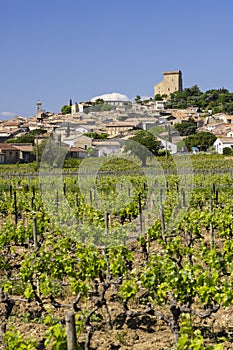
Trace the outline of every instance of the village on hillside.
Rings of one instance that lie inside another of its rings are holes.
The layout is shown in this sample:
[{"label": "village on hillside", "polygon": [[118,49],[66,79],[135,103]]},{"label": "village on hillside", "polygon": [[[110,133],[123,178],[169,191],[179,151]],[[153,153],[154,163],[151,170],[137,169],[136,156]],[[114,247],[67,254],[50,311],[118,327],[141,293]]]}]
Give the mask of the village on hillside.
[{"label": "village on hillside", "polygon": [[228,154],[233,146],[233,114],[224,112],[214,113],[213,109],[203,110],[194,104],[186,108],[169,108],[171,94],[183,91],[182,80],[182,75],[180,71],[164,72],[164,80],[154,86],[154,98],[143,100],[138,96],[132,101],[121,98],[122,95],[110,94],[105,99],[99,98],[94,101],[75,103],[70,100],[69,104],[63,107],[57,115],[43,109],[41,101],[37,101],[35,107],[35,115],[29,118],[18,116],[11,120],[0,121],[0,164],[35,161],[36,154],[35,149],[47,141],[52,136],[65,147],[67,147],[67,158],[84,158],[90,155],[100,157],[122,151],[123,141],[133,137],[138,130],[150,131],[155,133],[161,144],[161,148],[173,154],[186,151],[179,145],[181,141],[193,134],[180,131],[179,124],[188,127],[190,122],[196,125],[193,135],[202,132],[215,134],[215,140],[211,147],[199,144],[194,147],[187,147],[186,152],[197,153],[201,151],[215,152],[220,154],[227,153],[224,149],[228,149]]}]

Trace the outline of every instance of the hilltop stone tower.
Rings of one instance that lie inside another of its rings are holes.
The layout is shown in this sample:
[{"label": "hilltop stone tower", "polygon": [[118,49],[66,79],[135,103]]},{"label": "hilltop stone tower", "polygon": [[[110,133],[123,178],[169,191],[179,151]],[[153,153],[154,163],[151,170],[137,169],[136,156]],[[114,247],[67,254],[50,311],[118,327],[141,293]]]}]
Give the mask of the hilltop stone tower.
[{"label": "hilltop stone tower", "polygon": [[158,94],[162,95],[165,94],[168,96],[172,93],[176,91],[182,91],[183,88],[182,83],[182,74],[180,70],[176,71],[163,72],[164,80],[159,83],[154,85],[154,96]]}]

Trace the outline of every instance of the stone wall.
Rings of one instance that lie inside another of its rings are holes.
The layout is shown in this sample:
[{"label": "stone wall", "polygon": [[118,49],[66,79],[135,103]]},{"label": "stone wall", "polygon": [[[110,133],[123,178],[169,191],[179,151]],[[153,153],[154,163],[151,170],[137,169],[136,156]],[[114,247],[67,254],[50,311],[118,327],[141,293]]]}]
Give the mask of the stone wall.
[{"label": "stone wall", "polygon": [[172,71],[170,72],[164,72],[163,74],[164,78],[162,82],[159,83],[154,86],[154,95],[160,94],[161,95],[165,94],[165,95],[169,96],[172,93],[176,91],[181,91],[182,89],[182,75],[181,71]]}]

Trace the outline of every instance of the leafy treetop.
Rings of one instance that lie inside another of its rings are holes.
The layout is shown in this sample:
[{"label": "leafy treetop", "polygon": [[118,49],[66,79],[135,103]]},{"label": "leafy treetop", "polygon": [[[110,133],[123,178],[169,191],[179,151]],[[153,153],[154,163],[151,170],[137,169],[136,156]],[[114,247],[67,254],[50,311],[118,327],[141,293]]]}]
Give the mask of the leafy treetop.
[{"label": "leafy treetop", "polygon": [[197,106],[200,111],[205,111],[212,110],[213,113],[218,113],[222,112],[226,113],[233,114],[233,93],[229,92],[226,88],[206,90],[206,92],[202,92],[196,84],[190,88],[186,88],[182,91],[177,91],[171,94],[169,99],[166,104],[166,108],[177,108],[181,109],[186,108],[193,106]]},{"label": "leafy treetop", "polygon": [[125,152],[129,152],[134,155],[138,157],[142,162],[142,165],[145,166],[146,164],[146,159],[147,157],[151,157],[151,155],[157,155],[160,148],[160,144],[161,144],[153,134],[147,131],[141,130],[136,133],[136,135],[131,138],[126,142],[124,146],[124,150]]},{"label": "leafy treetop", "polygon": [[35,142],[36,136],[41,135],[47,132],[47,130],[43,129],[34,129],[36,130],[32,130],[27,133],[16,138],[11,138],[6,141],[8,143],[30,143],[34,144]]},{"label": "leafy treetop", "polygon": [[71,106],[67,105],[65,105],[61,107],[61,111],[63,115],[68,114],[72,113],[71,112]]},{"label": "leafy treetop", "polygon": [[216,139],[216,136],[213,134],[209,132],[200,132],[194,135],[191,135],[185,138],[183,141],[185,144],[188,150],[191,151],[192,147],[196,147],[201,151],[205,151],[210,147],[212,146]]},{"label": "leafy treetop", "polygon": [[84,133],[84,135],[89,137],[93,139],[107,139],[108,135],[107,133],[103,133],[91,132],[86,132],[88,133]]},{"label": "leafy treetop", "polygon": [[183,121],[185,122],[175,124],[174,127],[179,133],[181,136],[185,136],[195,134],[197,130],[197,124],[194,119],[190,118],[189,117],[188,121]]}]

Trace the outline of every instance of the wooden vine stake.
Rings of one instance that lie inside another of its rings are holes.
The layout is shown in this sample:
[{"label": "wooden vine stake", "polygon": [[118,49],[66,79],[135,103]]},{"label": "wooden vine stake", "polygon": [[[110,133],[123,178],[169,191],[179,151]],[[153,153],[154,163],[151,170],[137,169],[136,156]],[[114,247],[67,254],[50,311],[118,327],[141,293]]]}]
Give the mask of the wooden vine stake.
[{"label": "wooden vine stake", "polygon": [[160,202],[162,205],[163,197],[163,190],[164,189],[160,188]]},{"label": "wooden vine stake", "polygon": [[[34,251],[36,251],[38,247],[38,241],[37,232],[37,228],[36,217],[33,217],[33,239]],[[39,280],[37,277],[36,280],[37,290],[38,296],[40,292],[40,290]]]},{"label": "wooden vine stake", "polygon": [[215,192],[215,204],[218,205],[218,194],[219,194],[217,189]]},{"label": "wooden vine stake", "polygon": [[14,191],[14,210],[15,222],[15,226],[17,226],[18,220],[18,213],[17,202],[17,198],[16,191]]},{"label": "wooden vine stake", "polygon": [[67,311],[65,314],[66,331],[67,335],[67,350],[77,350],[77,342],[76,331],[75,320],[75,316],[74,312],[70,311]]},{"label": "wooden vine stake", "polygon": [[216,190],[216,184],[214,182],[212,186],[213,188],[213,193],[215,196]]},{"label": "wooden vine stake", "polygon": [[182,190],[182,204],[184,208],[186,205],[186,197],[185,190]]},{"label": "wooden vine stake", "polygon": [[34,210],[34,198],[36,197],[32,196],[31,199],[31,210]]},{"label": "wooden vine stake", "polygon": [[161,221],[162,238],[164,242],[166,242],[165,233],[165,220],[164,213],[164,209],[163,205],[160,205],[160,209]]},{"label": "wooden vine stake", "polygon": [[139,192],[138,198],[139,212],[140,228],[140,232],[142,235],[143,229],[143,225],[142,212],[141,197],[140,193]]},{"label": "wooden vine stake", "polygon": [[33,217],[33,235],[34,249],[37,250],[37,230],[36,219],[37,218]]},{"label": "wooden vine stake", "polygon": [[59,195],[57,190],[56,192],[56,208],[57,212],[59,208]]},{"label": "wooden vine stake", "polygon": [[89,192],[90,198],[90,203],[92,206],[92,192],[91,191]]},{"label": "wooden vine stake", "polygon": [[[210,222],[210,240],[211,246],[213,249],[214,245],[214,235],[212,222]],[[212,200],[210,203],[210,213],[212,217],[212,210],[213,212],[212,204]]]},{"label": "wooden vine stake", "polygon": [[79,205],[79,198],[77,193],[75,197],[75,202],[77,208]]},{"label": "wooden vine stake", "polygon": [[105,235],[108,235],[109,231],[109,214],[107,211],[105,214]]},{"label": "wooden vine stake", "polygon": [[12,188],[12,184],[10,184],[10,196],[12,199],[12,192],[13,194]]}]

